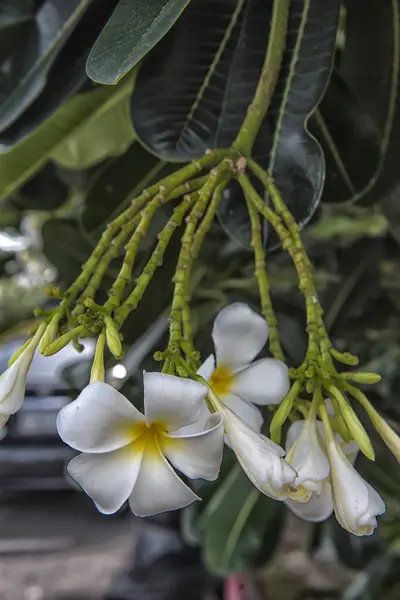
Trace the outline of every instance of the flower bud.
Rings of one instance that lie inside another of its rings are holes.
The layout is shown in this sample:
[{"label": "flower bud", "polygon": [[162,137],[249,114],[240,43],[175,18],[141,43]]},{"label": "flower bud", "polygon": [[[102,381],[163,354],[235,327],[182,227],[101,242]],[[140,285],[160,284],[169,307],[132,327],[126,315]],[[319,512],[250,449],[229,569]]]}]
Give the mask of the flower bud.
[{"label": "flower bud", "polygon": [[107,345],[113,355],[116,359],[120,359],[122,357],[123,351],[120,337],[117,329],[112,318],[107,316],[108,317],[104,317],[104,322],[106,329],[106,337]]},{"label": "flower bud", "polygon": [[365,456],[371,460],[375,460],[375,453],[370,439],[367,433],[350,404],[337,388],[331,386],[329,390],[338,402],[341,413],[354,441],[356,442]]},{"label": "flower bud", "polygon": [[61,313],[56,313],[50,321],[46,328],[46,329],[40,341],[38,348],[40,353],[43,354],[48,346],[54,341],[57,335],[58,330],[59,322],[61,318]]},{"label": "flower bud", "polygon": [[341,375],[344,379],[353,381],[357,383],[364,384],[375,384],[381,382],[381,377],[379,374],[370,372],[353,372],[349,372],[341,373]]}]

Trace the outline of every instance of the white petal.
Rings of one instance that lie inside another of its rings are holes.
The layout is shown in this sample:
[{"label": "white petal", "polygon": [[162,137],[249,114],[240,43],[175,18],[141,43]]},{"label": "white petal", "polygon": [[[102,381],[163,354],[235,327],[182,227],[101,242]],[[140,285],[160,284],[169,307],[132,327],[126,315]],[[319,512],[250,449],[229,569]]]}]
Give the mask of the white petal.
[{"label": "white petal", "polygon": [[129,497],[133,489],[141,464],[141,453],[134,453],[131,447],[100,454],[80,454],[69,463],[68,468],[69,473],[93,500],[101,513],[108,514],[115,513]]},{"label": "white petal", "polygon": [[331,469],[331,475],[335,515],[340,524],[348,531],[358,536],[372,534],[377,524],[376,515],[385,513],[385,504],[379,495],[361,476],[351,464],[344,454],[336,440],[331,439],[327,446]]},{"label": "white petal", "polygon": [[69,445],[79,451],[95,453],[108,452],[125,446],[133,439],[134,435],[130,426],[144,421],[144,417],[122,394],[106,383],[100,382],[94,382],[85,388],[75,401],[64,407],[59,413],[57,419],[57,426],[60,437]]},{"label": "white petal", "polygon": [[221,406],[221,411],[224,417],[225,432],[241,466],[254,485],[263,493],[275,499],[283,499],[287,497],[290,491],[287,484],[293,483],[296,473],[293,469],[282,457],[285,453],[283,449],[264,436],[257,433],[239,418],[230,410]]},{"label": "white petal", "polygon": [[[301,430],[291,448],[288,443],[286,446],[288,453],[286,459],[293,467],[297,471],[297,476],[294,482],[296,486],[302,486],[307,489],[318,492],[320,491],[322,482],[329,476],[330,468],[328,459],[318,439],[316,420],[301,421]],[[288,434],[292,438],[297,434],[299,427],[294,423],[290,428]],[[295,427],[296,432],[290,435],[290,430]]]},{"label": "white petal", "polygon": [[200,478],[212,481],[217,479],[220,469],[223,451],[224,441],[224,435],[223,418],[221,414],[215,413],[208,420],[205,431],[189,435],[175,434],[160,437],[160,444],[161,450],[171,463],[176,468],[188,477],[192,479],[196,479]]},{"label": "white petal", "polygon": [[223,365],[229,366],[233,371],[248,366],[259,353],[264,346],[268,338],[268,327],[264,319],[256,313],[247,305],[243,303],[234,303],[222,310],[217,316],[214,322],[212,335],[214,342],[216,354],[216,361],[218,366]]},{"label": "white petal", "polygon": [[[4,426],[8,421],[11,415],[7,414],[0,413],[0,428],[3,428]],[[0,439],[2,439],[1,436]]]},{"label": "white petal", "polygon": [[163,422],[169,431],[173,431],[190,424],[194,423],[199,417],[201,412],[204,399],[208,391],[206,386],[198,382],[187,379],[161,373],[151,372],[152,373],[144,372],[143,376],[144,380],[144,393],[145,415],[147,422]]},{"label": "white petal", "polygon": [[208,357],[203,363],[200,367],[197,372],[197,374],[203,378],[204,380],[209,381],[210,378],[212,374],[215,369],[215,358],[212,354],[208,356]]},{"label": "white petal", "polygon": [[298,420],[290,425],[287,434],[285,448],[287,453],[288,452],[300,435],[303,430],[304,425],[305,421],[303,420]]},{"label": "white petal", "polygon": [[34,355],[36,346],[29,344],[17,359],[0,377],[0,409],[2,413],[11,415],[16,413],[21,407],[25,398],[26,376]]},{"label": "white petal", "polygon": [[201,498],[196,495],[183,482],[174,471],[160,451],[155,452],[154,448],[149,445],[145,449],[139,474],[133,491],[129,499],[129,503],[132,511],[135,515],[142,517],[149,516],[163,512],[182,508]]},{"label": "white petal", "polygon": [[232,391],[247,401],[260,405],[276,404],[280,403],[287,394],[290,388],[290,383],[288,373],[288,367],[282,362],[278,360],[270,358],[266,358],[255,362],[237,373],[235,377],[235,384]]},{"label": "white petal", "polygon": [[309,501],[305,503],[297,502],[291,499],[285,500],[285,504],[299,517],[307,521],[314,522],[320,522],[329,518],[333,511],[333,504],[330,484],[326,481],[323,485],[320,494],[313,493]]},{"label": "white petal", "polygon": [[233,394],[229,394],[228,396],[224,398],[224,404],[230,409],[246,423],[256,431],[260,432],[264,421],[263,417],[259,409],[255,406],[244,400],[240,397]]},{"label": "white petal", "polygon": [[204,400],[202,403],[200,414],[197,420],[193,423],[189,425],[180,428],[175,431],[174,430],[174,434],[187,435],[189,434],[200,433],[204,431],[206,427],[207,423],[210,418],[212,414],[208,408],[207,404]]}]

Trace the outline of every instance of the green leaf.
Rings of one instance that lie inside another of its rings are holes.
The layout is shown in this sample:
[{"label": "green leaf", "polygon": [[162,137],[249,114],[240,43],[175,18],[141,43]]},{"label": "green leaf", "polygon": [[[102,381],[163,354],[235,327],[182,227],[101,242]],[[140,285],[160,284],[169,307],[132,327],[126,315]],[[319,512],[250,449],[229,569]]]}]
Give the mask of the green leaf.
[{"label": "green leaf", "polygon": [[166,164],[147,152],[139,143],[134,143],[125,154],[107,163],[104,168],[97,171],[91,182],[85,195],[85,206],[81,218],[84,229],[93,236],[100,234],[104,226],[108,222],[128,205],[129,201],[144,189],[162,177],[162,171]]},{"label": "green leaf", "polygon": [[98,83],[109,84],[114,84],[140,61],[149,50],[154,47],[174,24],[191,0],[121,0],[93,47],[88,58],[86,70],[89,77]]},{"label": "green leaf", "polygon": [[130,98],[128,93],[122,96],[120,102],[104,106],[105,110],[100,112],[92,119],[85,123],[57,147],[52,157],[59,165],[67,169],[87,169],[108,157],[123,154],[131,144],[134,138],[129,109]]},{"label": "green leaf", "polygon": [[100,114],[107,111],[109,107],[120,102],[126,95],[130,95],[132,87],[132,79],[128,78],[114,88],[103,88],[84,94],[78,95],[62,107],[49,119],[31,135],[26,138],[11,150],[0,156],[0,199],[4,198],[11,194],[34,175],[47,162],[59,145],[67,139],[75,131],[90,119],[95,119]]},{"label": "green leaf", "polygon": [[[235,466],[209,502],[201,520],[203,525],[203,548],[204,558],[207,568],[211,571],[223,576],[232,572],[247,570],[256,561],[257,555],[263,546],[264,538],[268,537],[270,528],[277,526],[280,522],[279,515],[284,508],[281,504],[263,495],[253,486],[239,466]],[[271,541],[276,542],[276,536],[271,536]]]},{"label": "green leaf", "polygon": [[48,260],[56,267],[58,274],[58,279],[66,286],[73,282],[80,273],[82,265],[90,254],[93,248],[85,239],[80,231],[76,221],[72,219],[50,219],[44,223],[42,231],[43,247],[43,251]]},{"label": "green leaf", "polygon": [[34,210],[49,211],[57,209],[67,200],[69,193],[69,188],[60,178],[57,170],[53,164],[49,163],[34,177],[29,181],[11,198],[11,204],[21,210]]},{"label": "green leaf", "polygon": [[17,2],[14,0],[3,0],[0,6],[0,60],[2,61],[18,48],[19,44],[23,44],[30,29],[31,21],[34,16],[35,5],[34,0],[24,0]]},{"label": "green leaf", "polygon": [[[398,0],[383,2],[376,0],[346,0],[345,4],[346,12],[345,47],[339,54],[335,71],[337,75],[332,79],[324,99],[316,116],[326,128],[320,139],[327,154],[327,180],[323,199],[330,201],[360,201],[365,205],[371,205],[395,188],[400,179],[398,160],[400,148],[399,58],[400,53],[399,10]],[[373,35],[374,45],[368,42]]]},{"label": "green leaf", "polygon": [[41,92],[45,85],[48,71],[60,50],[84,13],[92,0],[72,0],[68,2],[61,0],[45,0],[38,10],[29,35],[19,54],[14,57],[14,68],[10,70],[10,75],[2,81],[0,92],[0,131],[2,131],[14,122]]},{"label": "green leaf", "polygon": [[[6,128],[0,135],[0,150],[6,151],[27,136],[38,127],[57,110],[57,108],[85,87],[93,87],[86,76],[85,67],[86,60],[93,43],[112,10],[117,0],[98,0],[90,3],[79,21],[62,47],[57,52],[47,72],[43,86],[36,96],[14,123]],[[21,48],[25,45],[20,43]],[[51,14],[47,17],[51,19]]]},{"label": "green leaf", "polygon": [[[166,160],[187,160],[201,156],[208,147],[228,147],[235,139],[254,95],[265,56],[271,17],[272,0],[227,0],[215,4],[215,0],[193,0],[176,25],[154,50],[139,73],[132,99],[132,116],[134,128],[140,139],[156,154]],[[320,146],[307,130],[306,122],[319,101],[329,78],[332,64],[340,5],[340,0],[294,0],[291,4],[286,48],[274,96],[254,147],[253,157],[271,171],[286,203],[300,224],[306,223],[313,214],[321,196],[325,172],[324,159]],[[219,216],[224,227],[243,245],[250,244],[250,226],[239,191],[232,189],[227,193],[219,209]]]}]

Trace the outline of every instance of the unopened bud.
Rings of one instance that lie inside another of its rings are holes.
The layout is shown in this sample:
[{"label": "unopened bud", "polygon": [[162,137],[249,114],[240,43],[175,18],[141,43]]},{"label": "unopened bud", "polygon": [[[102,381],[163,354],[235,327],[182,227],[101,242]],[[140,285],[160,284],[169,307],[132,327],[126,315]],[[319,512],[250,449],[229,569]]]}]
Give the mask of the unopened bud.
[{"label": "unopened bud", "polygon": [[56,337],[58,332],[59,322],[61,318],[61,314],[57,312],[50,321],[46,328],[46,329],[40,341],[38,349],[41,354],[43,354],[48,346],[54,341]]},{"label": "unopened bud", "polygon": [[99,336],[97,341],[96,346],[95,354],[91,370],[90,383],[97,382],[104,382],[105,378],[104,355],[104,350],[106,339],[105,333],[103,331]]},{"label": "unopened bud", "polygon": [[329,392],[334,396],[338,403],[341,414],[349,430],[352,437],[357,444],[364,455],[371,460],[375,460],[375,453],[370,439],[366,431],[357,416],[354,410],[350,404],[339,390],[333,386],[329,388]]},{"label": "unopened bud", "polygon": [[118,330],[111,317],[108,316],[104,318],[104,322],[106,329],[106,339],[108,348],[116,359],[121,359],[123,352],[122,345]]},{"label": "unopened bud", "polygon": [[64,334],[57,339],[49,345],[46,348],[43,353],[44,356],[50,356],[55,354],[64,348],[68,344],[76,337],[82,333],[84,329],[84,325],[81,325]]},{"label": "unopened bud", "polygon": [[271,421],[270,428],[270,435],[272,440],[276,443],[280,443],[282,425],[284,424],[290,413],[293,407],[294,403],[297,398],[301,388],[301,383],[298,379],[293,385],[287,395],[280,404],[273,417]]},{"label": "unopened bud", "polygon": [[347,380],[353,381],[357,383],[364,384],[375,384],[381,382],[381,377],[379,374],[370,372],[351,372],[347,372],[341,373],[341,377]]}]

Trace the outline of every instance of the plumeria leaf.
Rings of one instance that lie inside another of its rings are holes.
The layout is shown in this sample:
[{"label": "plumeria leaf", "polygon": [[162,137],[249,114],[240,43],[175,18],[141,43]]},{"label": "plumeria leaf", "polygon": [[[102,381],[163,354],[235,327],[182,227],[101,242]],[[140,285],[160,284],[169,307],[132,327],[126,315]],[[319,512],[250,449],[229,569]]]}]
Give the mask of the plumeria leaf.
[{"label": "plumeria leaf", "polygon": [[0,91],[0,130],[2,131],[16,120],[38,95],[45,85],[48,71],[60,50],[89,5],[92,0],[74,0],[68,3],[61,0],[45,0],[38,10],[28,38],[20,51],[22,55],[14,57],[15,63],[20,68],[15,68],[10,71],[9,79],[3,82]]},{"label": "plumeria leaf", "polygon": [[0,6],[0,60],[3,60],[15,51],[18,47],[25,40],[30,28],[32,19],[34,18],[35,6],[34,0],[23,0],[19,2],[15,0],[3,0]]},{"label": "plumeria leaf", "polygon": [[[3,151],[8,149],[26,137],[56,111],[58,107],[87,85],[89,81],[85,71],[85,62],[90,49],[98,34],[112,10],[116,0],[90,0],[82,4],[82,9],[79,13],[77,8],[76,20],[71,21],[67,34],[60,44],[50,51],[49,60],[39,87],[16,121],[8,124],[0,136],[0,143]],[[62,16],[64,5],[61,12],[57,5],[61,2],[47,2],[37,11],[36,20],[31,26],[28,39],[33,38],[32,45],[36,44],[36,30],[40,22],[43,38],[53,26],[54,14]],[[33,59],[34,55],[25,41],[20,47],[25,49],[14,54],[12,58],[18,64],[19,59],[27,63]],[[19,73],[18,68],[12,70],[13,78],[22,77],[18,85],[23,85],[25,74]],[[43,57],[39,56],[32,67],[33,73]],[[45,4],[50,7],[40,16]],[[29,61],[24,58],[24,52],[29,53]],[[56,29],[55,33],[59,36],[63,32]],[[7,94],[7,80],[3,83]]]},{"label": "plumeria leaf", "polygon": [[191,0],[130,0],[120,0],[112,15],[94,45],[88,58],[86,69],[90,78],[99,83],[108,84],[114,84],[140,61],[147,52],[158,43],[161,38],[165,35],[179,17]]},{"label": "plumeria leaf", "polygon": [[106,111],[108,106],[121,100],[126,94],[130,94],[132,87],[132,82],[129,78],[113,88],[102,88],[83,94],[79,94],[60,108],[57,112],[30,135],[8,152],[1,156],[0,165],[0,200],[11,194],[35,174],[49,159],[59,144],[63,142],[88,120],[95,119],[99,113]]},{"label": "plumeria leaf", "polygon": [[[255,0],[225,0],[216,4],[214,0],[192,0],[176,26],[152,52],[140,72],[132,100],[132,115],[134,127],[141,140],[157,155],[168,160],[186,160],[202,155],[208,147],[227,146],[234,141],[255,91],[265,55],[273,1]],[[254,148],[254,157],[272,171],[285,201],[301,225],[306,222],[315,210],[322,192],[324,176],[324,162],[321,148],[308,133],[305,124],[321,96],[330,74],[340,5],[338,0],[304,2],[297,0],[291,3],[287,44],[276,90],[269,111]],[[243,207],[237,198],[242,194],[233,192],[225,200],[230,206],[222,206],[219,213],[224,225],[240,243],[248,244],[250,239],[250,225],[245,230],[242,217],[236,217]]]},{"label": "plumeria leaf", "polygon": [[[222,575],[248,569],[250,565],[254,564],[260,551],[263,547],[264,537],[269,535],[269,529],[272,524],[276,525],[279,520],[279,515],[283,515],[283,506],[261,494],[252,485],[240,467],[236,465],[223,480],[209,500],[199,519],[204,558],[207,568],[213,572]],[[273,534],[269,540],[269,549],[273,548],[278,536]]]},{"label": "plumeria leaf", "polygon": [[144,189],[163,176],[162,172],[166,166],[165,162],[158,159],[149,153],[139,143],[134,143],[123,155],[108,162],[96,172],[89,184],[85,197],[85,206],[81,218],[84,229],[93,236],[101,233],[104,226],[115,216],[128,205],[129,201]]},{"label": "plumeria leaf", "polygon": [[123,154],[130,146],[134,138],[134,134],[131,123],[129,106],[130,102],[130,92],[133,87],[133,78],[130,89],[127,85],[126,93],[117,98],[115,103],[108,103],[104,106],[104,110],[98,112],[94,117],[85,123],[57,147],[52,157],[59,165],[67,169],[87,169],[108,157]]},{"label": "plumeria leaf", "polygon": [[81,270],[81,266],[89,256],[93,247],[80,231],[76,221],[73,219],[50,219],[45,222],[42,230],[43,246],[43,251],[48,260],[56,267],[60,281],[67,286],[78,276]]},{"label": "plumeria leaf", "polygon": [[[374,0],[348,0],[344,2],[346,11],[345,46],[338,54],[334,73],[322,103],[312,119],[311,128],[323,146],[327,161],[327,177],[323,200],[338,202],[356,200],[369,205],[374,203],[390,192],[399,182],[398,158],[399,150],[399,120],[400,116],[399,93],[399,48],[400,42],[398,1],[378,2]],[[367,41],[372,34],[374,38],[373,49]]]}]

